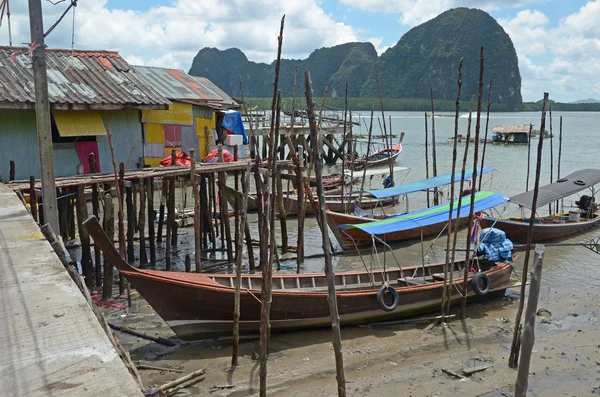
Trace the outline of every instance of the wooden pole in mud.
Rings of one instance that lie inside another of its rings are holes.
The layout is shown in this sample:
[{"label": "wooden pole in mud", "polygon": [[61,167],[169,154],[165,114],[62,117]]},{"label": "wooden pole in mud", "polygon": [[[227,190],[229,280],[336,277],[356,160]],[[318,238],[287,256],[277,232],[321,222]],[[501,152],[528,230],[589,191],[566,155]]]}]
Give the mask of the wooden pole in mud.
[{"label": "wooden pole in mud", "polygon": [[297,254],[297,274],[299,274],[301,265],[304,261],[304,234],[305,212],[304,177],[303,179],[304,156],[304,148],[301,144],[297,153],[298,159],[296,166],[296,173],[298,189],[298,219]]},{"label": "wooden pole in mud", "polygon": [[11,182],[15,180],[15,162],[14,160],[10,160],[9,163],[9,181]]},{"label": "wooden pole in mud", "polygon": [[161,181],[161,192],[159,209],[158,228],[156,238],[156,243],[161,245],[162,241],[163,228],[165,209],[168,192],[168,182],[167,178],[163,177]]},{"label": "wooden pole in mud", "polygon": [[[527,241],[527,247],[525,253],[521,282],[519,305],[515,320],[514,326],[513,337],[509,359],[509,366],[516,369],[519,359],[519,349],[521,342],[521,318],[524,305],[525,293],[525,289],[527,282],[528,271],[530,255],[537,205],[540,177],[544,134],[540,133],[537,153],[536,172],[529,225]],[[545,129],[546,108],[548,101],[548,93],[544,93],[544,97],[542,109],[541,122],[541,131]]]},{"label": "wooden pole in mud", "polygon": [[249,185],[250,171],[250,164],[248,164],[244,177],[242,187],[244,193],[243,193],[241,201],[237,201],[239,207],[235,209],[240,215],[239,219],[240,221],[239,228],[240,232],[236,241],[236,276],[234,302],[233,344],[232,347],[232,357],[231,366],[238,366],[239,337],[240,305],[241,297],[240,299],[242,280],[242,257],[241,252],[243,251],[245,227],[243,226],[247,224],[247,201]]},{"label": "wooden pole in mud", "polygon": [[[174,198],[174,191],[175,179],[171,178],[164,178],[162,182],[167,184],[167,214],[166,227],[165,250],[165,267],[166,271],[170,271],[172,269],[171,254],[172,239],[171,238],[172,229],[172,225],[175,221],[174,216],[174,207],[172,211],[171,205],[171,201],[172,193]],[[160,230],[160,224],[159,227]]]},{"label": "wooden pole in mud", "polygon": [[[176,219],[175,203],[176,183],[177,178],[173,177],[170,181],[169,199],[168,208],[168,212],[172,212],[171,218],[171,222],[168,222],[169,226],[171,229],[171,247],[177,246],[178,233],[178,225]],[[176,150],[177,149],[173,148],[171,154],[171,165],[176,167]],[[182,203],[182,206],[185,206],[185,203]]]},{"label": "wooden pole in mud", "polygon": [[200,196],[197,183],[196,171],[195,150],[190,148],[191,169],[190,172],[191,183],[193,192],[194,202],[194,248],[195,270],[198,273],[201,269],[201,253],[202,249],[201,238],[201,223],[200,218],[201,214],[200,205]]},{"label": "wooden pole in mud", "polygon": [[84,191],[85,185],[78,185],[77,188],[76,211],[77,215],[77,227],[79,234],[81,245],[81,263],[83,272],[85,279],[85,283],[88,288],[92,288],[94,284],[93,281],[93,272],[91,258],[90,236],[86,228],[83,227],[83,223],[88,217],[87,204]]},{"label": "wooden pole in mud", "polygon": [[[359,190],[363,191],[366,178],[366,174],[368,163],[368,159],[370,154],[370,150],[372,135],[373,120],[374,106],[372,106],[372,108],[370,118],[370,122],[368,134],[368,138],[366,158],[365,159],[362,179],[361,184],[361,189]],[[362,201],[362,193],[359,197],[359,207]]]},{"label": "wooden pole in mud", "polygon": [[468,286],[468,275],[471,264],[471,242],[472,238],[471,233],[475,233],[474,216],[475,194],[476,192],[477,176],[478,153],[481,122],[481,113],[483,90],[484,68],[484,46],[481,46],[480,51],[480,68],[479,85],[477,109],[476,119],[474,148],[473,161],[473,169],[470,199],[470,206],[468,222],[469,232],[467,236],[466,249],[466,254],[463,279],[463,293],[461,305],[461,309],[462,319],[466,318],[466,309]]},{"label": "wooden pole in mud", "polygon": [[[268,263],[262,269],[261,310],[259,373],[260,382],[259,391],[260,397],[266,397],[267,381],[267,369],[268,349],[270,334],[270,319],[272,278],[272,265],[274,257],[276,244],[273,229],[270,234],[270,253]],[[281,60],[281,54],[283,39],[283,32],[285,20],[285,15],[281,18],[280,32],[278,38],[278,49],[275,69],[274,88],[271,109],[271,119],[269,139],[270,148],[269,149],[269,168],[271,168],[271,173],[273,192],[275,195],[275,173],[276,167],[275,138],[275,124],[276,102],[278,94],[278,84]],[[271,208],[267,205],[266,218],[263,222],[263,230],[266,231],[269,227],[274,216],[274,199],[271,199]],[[268,186],[263,202],[268,203]],[[265,185],[269,185],[268,177],[265,181]],[[268,239],[266,234],[262,240]],[[257,161],[257,174],[259,165]]]},{"label": "wooden pole in mud", "polygon": [[482,181],[483,170],[485,162],[485,157],[487,145],[488,137],[489,118],[490,112],[491,102],[492,80],[490,80],[488,91],[487,115],[486,120],[485,135],[483,145],[482,157],[481,162],[478,190],[481,191]]},{"label": "wooden pole in mud", "polygon": [[[427,112],[424,113],[425,125],[425,158],[426,170],[425,170],[427,180],[429,177],[429,169],[428,138],[428,129]],[[430,192],[428,188],[426,192],[427,202],[427,206],[429,209],[430,205]],[[453,146],[456,146],[456,137],[455,140],[455,145]]]},{"label": "wooden pole in mud", "polygon": [[[275,172],[276,195],[272,196],[277,199],[279,222],[280,220],[281,240],[281,251],[283,255],[288,251],[288,239],[285,207],[283,201],[283,186],[281,176],[281,170],[277,168]],[[279,90],[277,100],[276,135],[279,135],[281,107],[281,92]],[[271,226],[274,234],[274,220]],[[278,262],[278,270],[279,268],[279,260]]]},{"label": "wooden pole in mud", "polygon": [[[114,241],[114,206],[113,199],[110,193],[106,193],[103,199],[104,203],[104,211],[103,228],[110,241]],[[113,271],[113,267],[108,257],[104,254],[104,267],[102,297],[102,299],[106,301],[110,299],[112,295]]]},{"label": "wooden pole in mud", "polygon": [[148,229],[148,236],[150,256],[150,268],[155,270],[156,266],[156,257],[155,234],[154,224],[155,222],[154,199],[154,181],[152,177],[150,177],[145,179],[145,183],[147,184],[146,192],[147,190],[147,207]]},{"label": "wooden pole in mud", "polygon": [[[94,246],[95,272],[95,276],[96,286],[101,286],[102,284],[101,250],[95,245]],[[99,220],[99,189],[98,184],[92,184],[92,212],[95,217]],[[97,173],[98,171],[96,164],[96,161],[94,153],[90,153],[88,157],[88,161],[90,166],[91,173]],[[32,207],[33,210],[33,204]]]},{"label": "wooden pole in mud", "polygon": [[345,98],[344,107],[343,130],[342,147],[341,145],[342,157],[341,159],[342,163],[342,168],[341,175],[342,179],[341,192],[341,198],[342,208],[345,208],[345,196],[344,192],[345,188],[345,167],[346,157],[344,151],[345,145],[347,145],[347,136],[346,132],[347,128],[348,99],[348,81],[346,81],[345,86]]},{"label": "wooden pole in mud", "polygon": [[335,286],[334,272],[332,262],[331,247],[327,227],[327,222],[325,208],[325,201],[322,176],[322,162],[320,156],[320,152],[317,129],[314,114],[314,104],[312,96],[312,84],[309,71],[304,71],[307,112],[312,140],[311,138],[312,149],[315,166],[315,172],[317,183],[317,192],[320,209],[318,215],[321,219],[320,224],[323,242],[323,249],[325,257],[325,270],[328,287],[328,300],[330,311],[334,353],[336,362],[336,372],[338,396],[346,396],[346,392],[340,324]]},{"label": "wooden pole in mud", "polygon": [[[554,183],[553,172],[554,167],[553,152],[553,134],[552,111],[552,107],[550,104],[549,108],[549,112],[550,146],[550,183]],[[548,209],[549,207],[549,215],[551,216],[556,212],[553,212],[552,208],[552,204],[549,204]],[[545,131],[540,131],[540,135],[545,133],[543,132]]]},{"label": "wooden pole in mud", "polygon": [[[30,176],[30,186],[29,190],[30,202],[31,213],[33,218],[35,222],[38,222],[37,200],[37,198],[35,188],[35,178],[34,176]],[[96,189],[96,193],[97,195],[97,191]]]},{"label": "wooden pole in mud", "polygon": [[383,128],[384,138],[385,144],[388,149],[388,162],[390,173],[391,186],[394,186],[393,163],[391,149],[392,145],[390,144],[391,139],[388,140],[387,130],[386,126],[383,102],[380,84],[378,74],[376,74],[376,80],[378,91],[379,97],[382,116],[383,122]]},{"label": "wooden pole in mud", "polygon": [[529,371],[532,351],[535,340],[535,324],[537,308],[542,277],[543,258],[545,249],[545,245],[536,244],[529,294],[522,335],[521,352],[521,360],[519,364],[515,386],[515,397],[524,397],[527,395]]},{"label": "wooden pole in mud", "polygon": [[454,231],[452,251],[451,259],[449,269],[449,274],[448,287],[446,290],[446,305],[447,305],[445,314],[449,314],[450,310],[454,279],[454,270],[456,254],[456,247],[461,214],[461,210],[465,177],[468,154],[471,132],[472,110],[473,107],[474,93],[471,98],[470,105],[467,131],[464,154],[461,171],[461,176],[457,206],[456,217],[454,224]]},{"label": "wooden pole in mud", "polygon": [[[435,114],[433,94],[433,89],[431,86],[430,90],[431,102],[431,107],[432,111],[431,115],[432,121],[431,125],[432,125],[431,131],[432,135],[432,157],[433,155],[432,171],[433,177],[437,177],[437,156],[436,152],[435,119]],[[438,189],[434,187],[434,194],[433,201],[434,205],[438,205],[439,203],[438,193]]]},{"label": "wooden pole in mud", "polygon": [[[230,225],[229,221],[228,204],[226,197],[225,187],[226,185],[226,173],[222,171],[218,171],[219,187],[219,195],[220,215],[221,222],[223,226],[222,231],[224,231],[225,235],[227,259],[230,264],[234,259]],[[218,154],[220,163],[224,164],[223,150],[221,143],[218,146]]]},{"label": "wooden pole in mud", "polygon": [[[559,132],[559,146],[558,151],[557,172],[557,179],[561,179],[561,166],[562,146],[562,130],[563,132],[562,125],[562,121],[563,119],[561,115],[560,117]],[[556,204],[557,212],[562,211],[560,210],[559,209],[559,203],[557,200]]]},{"label": "wooden pole in mud", "polygon": [[528,149],[527,166],[526,187],[526,191],[530,190],[529,189],[530,166],[531,156],[531,140],[532,134],[533,124],[530,123],[529,129],[528,140]]},{"label": "wooden pole in mud", "polygon": [[134,211],[133,204],[132,200],[133,194],[132,195],[133,185],[129,180],[126,184],[126,197],[127,219],[127,229],[126,233],[127,243],[127,259],[128,263],[132,264],[135,262],[134,243]]},{"label": "wooden pole in mud", "polygon": [[139,203],[140,201],[139,210],[138,222],[139,242],[139,258],[140,268],[145,268],[148,263],[148,260],[146,248],[146,189],[146,184],[145,179],[138,179],[139,189]]},{"label": "wooden pole in mud", "polygon": [[463,59],[461,58],[458,69],[457,94],[455,105],[454,141],[453,146],[452,171],[451,176],[449,210],[447,230],[446,255],[444,265],[444,280],[442,296],[442,305],[441,312],[442,316],[446,314],[448,283],[447,285],[450,256],[450,243],[453,232],[452,221],[452,216],[455,193],[455,179],[457,155],[458,134],[459,128],[459,122],[460,100],[462,85],[462,73]]}]

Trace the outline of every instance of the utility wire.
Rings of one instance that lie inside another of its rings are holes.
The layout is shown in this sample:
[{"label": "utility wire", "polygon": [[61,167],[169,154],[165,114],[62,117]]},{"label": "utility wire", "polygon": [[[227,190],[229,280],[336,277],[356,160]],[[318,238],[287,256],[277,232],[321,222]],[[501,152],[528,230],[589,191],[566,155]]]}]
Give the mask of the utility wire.
[{"label": "utility wire", "polygon": [[[46,33],[44,33],[44,38],[48,36],[61,21],[72,7],[76,7],[77,3],[77,0],[71,0],[71,3],[55,23],[50,27]],[[51,2],[53,1],[48,0],[46,0],[55,5],[66,0],[62,0],[56,3]]]}]

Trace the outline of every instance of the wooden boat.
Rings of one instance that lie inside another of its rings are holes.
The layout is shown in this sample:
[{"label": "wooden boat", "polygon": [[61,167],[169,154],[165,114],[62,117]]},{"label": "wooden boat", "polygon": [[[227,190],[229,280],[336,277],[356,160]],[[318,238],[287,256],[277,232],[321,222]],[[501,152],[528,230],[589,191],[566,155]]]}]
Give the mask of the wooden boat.
[{"label": "wooden boat", "polygon": [[[84,224],[95,242],[109,259],[181,339],[201,339],[232,335],[235,274],[208,274],[182,273],[135,269],[122,259],[104,233],[95,217],[90,217]],[[342,325],[359,324],[389,320],[439,310],[443,285],[443,263],[368,272],[348,272],[335,274],[340,320]],[[324,274],[274,274],[273,279],[273,289],[270,319],[272,331],[283,331],[330,326],[326,278]],[[259,332],[261,313],[261,274],[247,274],[242,277],[240,334],[255,335]],[[511,263],[499,263],[480,273],[469,273],[467,297],[472,298],[497,296],[511,286]],[[386,306],[392,306],[384,299],[394,297],[395,309],[383,311],[377,297],[385,282],[396,294],[388,292],[383,300]],[[457,262],[454,267],[456,283],[462,285],[462,271],[464,262]],[[459,303],[458,287],[452,287],[452,303]],[[488,280],[487,294],[483,297],[480,282]]]},{"label": "wooden boat", "polygon": [[[352,249],[356,247],[371,245],[374,240],[388,243],[403,241],[436,235],[443,231],[447,226],[449,218],[449,202],[437,206],[380,220],[341,214],[331,211],[327,211],[327,222],[334,235],[343,249]],[[490,192],[477,192],[475,196],[475,213],[508,201],[506,197]],[[467,224],[470,204],[470,196],[462,198],[461,209],[461,216],[458,221],[460,226]],[[457,220],[458,199],[453,203],[453,225]]]},{"label": "wooden boat", "polygon": [[390,160],[394,163],[402,151],[402,144],[404,133],[402,133],[399,142],[395,145],[390,148],[385,148],[374,153],[375,154],[371,154],[366,158],[357,158],[352,161],[347,161],[346,163],[348,167],[352,167],[356,170],[364,169],[366,167],[370,167],[386,165]]},{"label": "wooden boat", "polygon": [[[345,196],[343,202],[340,194],[330,194],[326,193],[326,205],[330,210],[343,213],[352,211],[355,204],[356,197],[352,196]],[[298,196],[292,192],[283,193],[283,201],[286,215],[298,215]],[[380,206],[392,205],[398,202],[398,198],[390,198],[383,200],[363,197],[360,204],[362,209],[371,209]],[[252,212],[257,211],[257,201],[256,194],[248,194],[247,207],[247,211]],[[227,192],[226,196],[230,205],[234,206],[236,191],[232,188],[226,187]],[[307,215],[314,215],[313,207],[307,203],[305,206]]]},{"label": "wooden boat", "polygon": [[[600,222],[600,214],[594,201],[592,196],[583,196],[576,203],[578,207],[575,212],[554,214],[546,216],[537,217],[533,227],[533,243],[538,243],[562,239],[572,235],[586,231]],[[584,169],[575,172],[553,183],[538,188],[538,200],[536,206],[539,209],[566,197],[592,187],[600,182],[600,169]],[[493,218],[488,216],[480,221],[482,227],[490,227],[495,224],[496,228],[503,230],[508,238],[515,243],[526,243],[529,229],[529,218]],[[510,202],[531,209],[534,191],[530,190],[510,198]]]}]

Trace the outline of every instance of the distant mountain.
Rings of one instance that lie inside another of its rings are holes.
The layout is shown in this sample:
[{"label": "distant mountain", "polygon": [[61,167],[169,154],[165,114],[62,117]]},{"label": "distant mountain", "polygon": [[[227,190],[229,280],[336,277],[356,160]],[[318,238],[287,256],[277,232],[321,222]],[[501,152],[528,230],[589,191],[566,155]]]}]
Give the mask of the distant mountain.
[{"label": "distant mountain", "polygon": [[[484,11],[466,8],[457,8],[444,12],[435,18],[408,31],[397,44],[378,57],[375,49],[371,43],[349,43],[316,50],[305,60],[282,60],[279,84],[283,96],[292,96],[294,67],[298,65],[298,80],[297,95],[303,95],[303,70],[310,70],[315,95],[322,95],[325,85],[329,87],[327,96],[338,97],[344,96],[345,84],[348,80],[350,97],[378,97],[376,76],[378,73],[383,96],[393,98],[429,98],[431,86],[436,99],[451,100],[456,99],[458,63],[464,57],[461,101],[469,101],[472,94],[476,94],[478,89],[480,47],[485,46],[485,83],[484,98],[487,98],[488,81],[493,80],[492,103],[508,110],[518,110],[522,109],[521,82],[517,56],[512,41],[497,21]],[[235,48],[222,51],[215,48],[204,48],[195,56],[189,74],[207,77],[232,96],[240,96],[239,80],[242,75],[245,97],[271,97],[275,63],[267,64],[248,61],[243,52]]]},{"label": "distant mountain", "polygon": [[573,104],[577,104],[594,103],[600,103],[600,101],[592,98],[587,98],[589,99],[584,99],[571,102],[569,103]]}]

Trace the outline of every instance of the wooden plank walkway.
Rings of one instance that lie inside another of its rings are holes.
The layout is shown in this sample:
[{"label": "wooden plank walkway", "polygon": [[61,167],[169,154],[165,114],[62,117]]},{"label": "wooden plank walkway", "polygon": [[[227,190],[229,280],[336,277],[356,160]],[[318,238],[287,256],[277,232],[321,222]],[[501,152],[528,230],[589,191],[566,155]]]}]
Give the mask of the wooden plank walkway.
[{"label": "wooden plank walkway", "polygon": [[93,396],[142,396],[141,392],[115,350],[80,292],[76,287],[28,212],[12,190],[0,182],[0,396],[49,396],[58,397]]}]

